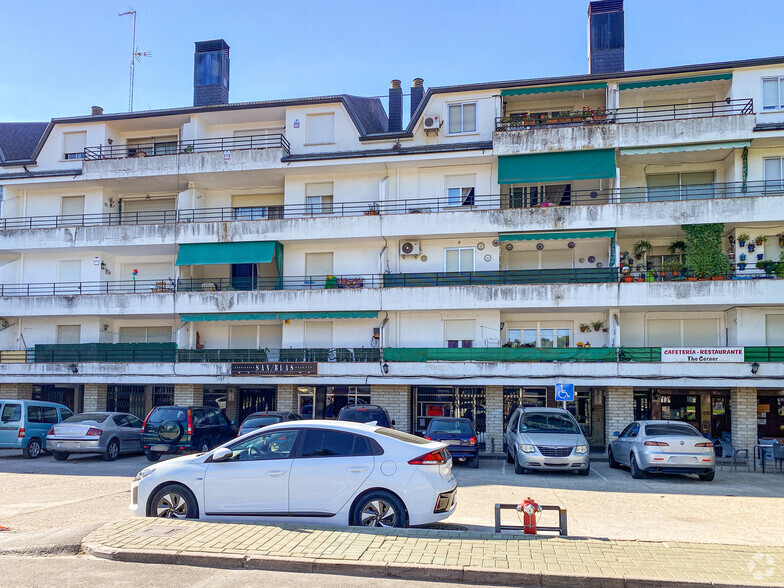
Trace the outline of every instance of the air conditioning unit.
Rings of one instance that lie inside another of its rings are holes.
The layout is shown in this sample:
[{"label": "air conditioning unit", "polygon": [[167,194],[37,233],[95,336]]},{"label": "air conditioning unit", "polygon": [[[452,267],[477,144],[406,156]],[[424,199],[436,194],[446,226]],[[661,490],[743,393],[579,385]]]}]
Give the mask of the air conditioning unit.
[{"label": "air conditioning unit", "polygon": [[438,115],[426,115],[423,122],[424,130],[428,131],[435,130],[437,133],[442,123],[442,121]]},{"label": "air conditioning unit", "polygon": [[400,248],[400,254],[404,256],[409,255],[419,255],[420,251],[420,243],[417,241],[409,241],[401,243]]}]

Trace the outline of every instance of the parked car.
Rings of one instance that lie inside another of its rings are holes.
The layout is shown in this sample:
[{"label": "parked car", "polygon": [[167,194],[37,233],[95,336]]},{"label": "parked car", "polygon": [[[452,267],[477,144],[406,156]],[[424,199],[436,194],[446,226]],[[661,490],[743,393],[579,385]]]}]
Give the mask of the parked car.
[{"label": "parked car", "polygon": [[238,435],[242,435],[256,429],[280,422],[296,420],[302,419],[297,413],[282,411],[269,411],[253,413],[246,417],[240,426]]},{"label": "parked car", "polygon": [[456,482],[452,472],[452,460],[444,444],[383,427],[349,422],[318,420],[300,420],[274,424],[229,442],[206,454],[186,456],[152,465],[138,473],[131,486],[131,511],[138,516],[243,521],[284,521],[382,527],[399,527],[432,523],[448,517],[456,507]]},{"label": "parked car", "polygon": [[346,406],[341,409],[337,416],[337,420],[361,423],[370,423],[374,422],[379,426],[389,428],[394,427],[395,421],[390,419],[387,411],[382,406],[366,404],[362,405],[356,404]]},{"label": "parked car", "polygon": [[696,473],[702,481],[712,481],[715,476],[715,455],[712,441],[707,439],[693,426],[685,422],[664,420],[653,421],[636,421],[630,424],[621,431],[612,433],[616,438],[608,445],[608,459],[610,468],[617,468],[622,465],[629,466],[632,478],[639,479],[644,478],[650,473]]},{"label": "parked car", "polygon": [[141,433],[141,441],[146,457],[151,461],[158,461],[163,454],[168,453],[206,452],[236,436],[237,430],[218,409],[204,406],[159,406],[152,409],[144,421]]},{"label": "parked car", "polygon": [[437,417],[430,420],[424,435],[426,439],[441,442],[446,444],[451,455],[460,461],[468,461],[472,468],[479,468],[479,452],[476,433],[470,420],[465,418]]},{"label": "parked car", "polygon": [[65,406],[52,402],[29,400],[0,400],[0,449],[21,449],[25,458],[34,459],[39,457],[44,447],[44,440],[48,431],[52,426],[73,415],[72,411]]},{"label": "parked car", "polygon": [[511,416],[504,437],[506,445],[507,462],[515,464],[515,474],[526,474],[529,470],[576,471],[581,475],[588,475],[590,471],[589,446],[575,418],[566,410],[558,408],[536,408],[517,408]]},{"label": "parked car", "polygon": [[73,415],[61,423],[51,427],[46,437],[46,449],[51,452],[55,460],[64,461],[73,453],[100,453],[105,461],[114,461],[121,453],[138,453],[142,451],[141,436],[142,420],[132,414],[117,412],[92,412]]}]

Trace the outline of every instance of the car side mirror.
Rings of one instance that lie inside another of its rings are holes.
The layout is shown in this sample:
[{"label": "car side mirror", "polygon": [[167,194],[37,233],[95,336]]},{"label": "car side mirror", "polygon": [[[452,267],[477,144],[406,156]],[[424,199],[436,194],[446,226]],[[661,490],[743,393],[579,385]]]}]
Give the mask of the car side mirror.
[{"label": "car side mirror", "polygon": [[233,420],[231,420],[230,423],[231,425],[235,425],[235,421]]},{"label": "car side mirror", "polygon": [[216,462],[225,461],[229,459],[233,455],[233,451],[228,448],[222,447],[215,450],[212,455],[212,461]]},{"label": "car side mirror", "polygon": [[620,436],[620,432],[616,431],[615,431],[612,433],[613,437],[618,437]]},{"label": "car side mirror", "polygon": [[391,425],[394,426],[396,424],[394,419],[392,420],[391,421]]}]

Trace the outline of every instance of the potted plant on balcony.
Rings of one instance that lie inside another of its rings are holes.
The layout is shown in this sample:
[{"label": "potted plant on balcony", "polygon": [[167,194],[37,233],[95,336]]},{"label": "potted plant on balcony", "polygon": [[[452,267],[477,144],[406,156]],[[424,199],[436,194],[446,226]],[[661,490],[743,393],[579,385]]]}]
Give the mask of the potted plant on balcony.
[{"label": "potted plant on balcony", "polygon": [[634,244],[632,252],[637,260],[642,259],[643,255],[648,253],[652,249],[652,245],[650,241],[645,239],[641,239]]},{"label": "potted plant on balcony", "polygon": [[678,277],[683,268],[683,264],[679,262],[675,261],[667,261],[662,264],[662,268],[665,273],[665,278],[668,275],[674,278]]},{"label": "potted plant on balcony", "polygon": [[740,247],[744,247],[746,243],[749,239],[749,235],[744,233],[743,234],[739,234],[737,237],[738,246]]},{"label": "potted plant on balcony", "polygon": [[784,247],[784,233],[778,235],[778,243],[780,247]]},{"label": "potted plant on balcony", "polygon": [[701,279],[723,279],[729,271],[731,266],[730,262],[723,250],[723,239],[722,235],[724,228],[724,223],[682,225],[682,229],[686,235],[687,248],[686,259],[688,265],[692,272]]},{"label": "potted plant on balcony", "polygon": [[591,332],[591,326],[592,325],[583,323],[579,325],[579,328],[581,332]]},{"label": "potted plant on balcony", "polygon": [[604,321],[598,320],[600,321],[595,321],[591,323],[591,326],[594,331],[598,332],[603,330],[607,331],[604,327],[605,325]]},{"label": "potted plant on balcony", "polygon": [[368,216],[369,215],[379,215],[378,205],[375,203],[371,203],[368,208],[365,212],[364,215]]},{"label": "potted plant on balcony", "polygon": [[755,243],[758,247],[759,246],[763,245],[767,240],[767,239],[764,235],[759,235],[755,237]]},{"label": "potted plant on balcony", "polygon": [[671,254],[676,255],[684,253],[686,249],[686,245],[685,241],[681,240],[676,240],[678,241],[674,241],[669,245],[668,250]]}]

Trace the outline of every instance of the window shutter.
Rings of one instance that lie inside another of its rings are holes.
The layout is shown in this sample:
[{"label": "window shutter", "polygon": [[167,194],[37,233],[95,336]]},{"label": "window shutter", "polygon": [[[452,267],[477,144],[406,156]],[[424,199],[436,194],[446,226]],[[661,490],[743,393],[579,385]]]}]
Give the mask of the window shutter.
[{"label": "window shutter", "polygon": [[718,319],[683,319],[683,346],[687,347],[692,346],[714,346],[718,345]]},{"label": "window shutter", "polygon": [[86,132],[77,132],[73,133],[64,133],[64,154],[83,152],[86,146]]},{"label": "window shutter", "polygon": [[81,325],[57,325],[57,344],[80,344],[80,333]]},{"label": "window shutter", "polygon": [[333,337],[333,323],[329,321],[327,322],[305,322],[305,348],[331,348]]},{"label": "window shutter", "polygon": [[306,197],[321,196],[332,196],[334,191],[334,187],[332,182],[328,182],[324,183],[316,183],[306,184]]},{"label": "window shutter", "polygon": [[333,272],[333,253],[306,253],[306,266],[305,271],[307,276],[322,276],[331,275]]},{"label": "window shutter", "polygon": [[764,160],[764,180],[769,181],[777,181],[782,179],[781,166],[782,158],[768,158]]},{"label": "window shutter", "polygon": [[447,340],[473,340],[475,337],[475,320],[444,320],[445,338]]},{"label": "window shutter", "polygon": [[449,106],[448,113],[448,131],[450,134],[462,132],[462,105],[460,104]]},{"label": "window shutter", "polygon": [[119,343],[143,343],[147,342],[147,327],[120,327],[119,332]]},{"label": "window shutter", "polygon": [[257,325],[230,325],[229,344],[230,349],[257,349]]},{"label": "window shutter", "polygon": [[334,142],[334,112],[329,114],[307,115],[307,137],[306,142],[309,144],[321,144]]},{"label": "window shutter", "polygon": [[649,320],[647,323],[647,346],[652,347],[681,347],[681,341],[680,320]]},{"label": "window shutter", "polygon": [[769,314],[765,316],[766,322],[766,345],[771,346],[784,346],[784,314]]},{"label": "window shutter", "polygon": [[59,282],[81,282],[81,260],[70,260],[68,261],[61,261],[59,265]]}]

